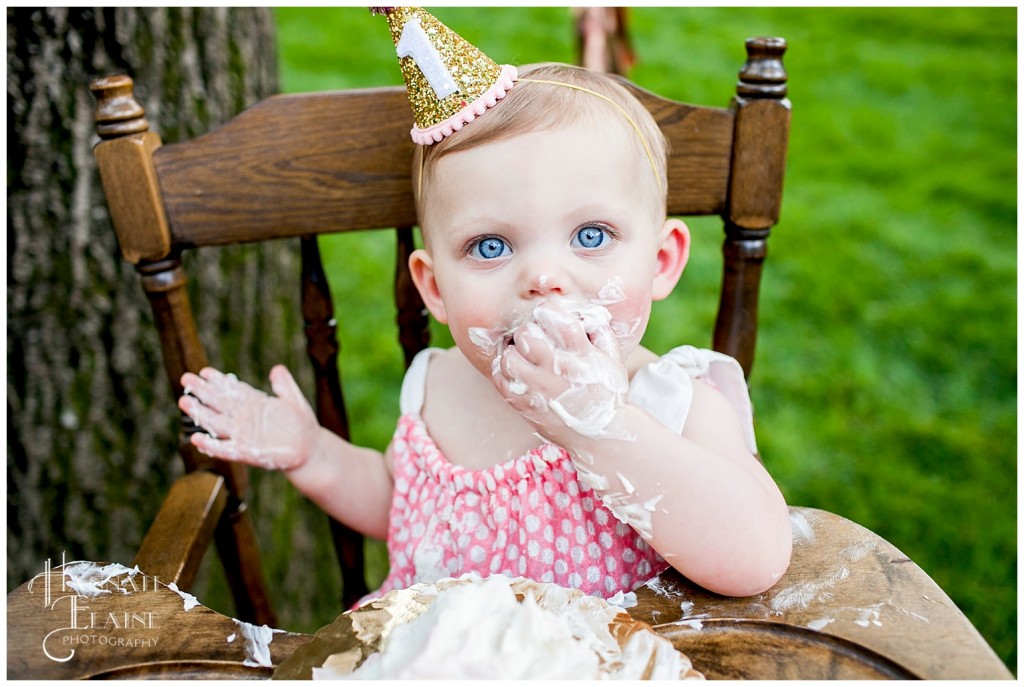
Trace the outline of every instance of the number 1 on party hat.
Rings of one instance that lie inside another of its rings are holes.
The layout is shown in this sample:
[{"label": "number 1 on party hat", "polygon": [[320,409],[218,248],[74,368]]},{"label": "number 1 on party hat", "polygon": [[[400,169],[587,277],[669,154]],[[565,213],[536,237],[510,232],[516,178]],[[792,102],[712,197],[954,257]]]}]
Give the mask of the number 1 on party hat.
[{"label": "number 1 on party hat", "polygon": [[415,125],[410,133],[415,143],[427,145],[441,140],[475,119],[497,103],[515,83],[517,71],[513,65],[499,65],[424,9],[415,7],[375,7],[370,10],[387,17],[414,116]]}]

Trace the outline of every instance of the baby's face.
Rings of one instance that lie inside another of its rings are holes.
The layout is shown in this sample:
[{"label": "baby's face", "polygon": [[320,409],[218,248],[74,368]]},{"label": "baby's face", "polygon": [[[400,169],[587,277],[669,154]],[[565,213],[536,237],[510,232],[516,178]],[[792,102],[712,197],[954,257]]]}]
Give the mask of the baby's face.
[{"label": "baby's face", "polygon": [[649,318],[663,215],[650,165],[619,126],[594,123],[520,135],[449,155],[436,162],[424,198],[422,224],[444,310],[433,313],[448,324],[455,342],[474,366],[489,377],[496,346],[500,349],[512,329],[534,317],[534,310],[541,302],[552,303],[580,318],[587,328],[610,327],[624,358],[638,345]]}]

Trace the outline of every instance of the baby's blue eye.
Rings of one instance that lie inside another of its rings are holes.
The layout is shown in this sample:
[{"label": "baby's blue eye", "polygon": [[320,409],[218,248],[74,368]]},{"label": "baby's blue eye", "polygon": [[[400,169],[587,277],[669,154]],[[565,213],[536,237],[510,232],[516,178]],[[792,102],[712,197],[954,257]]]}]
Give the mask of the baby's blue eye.
[{"label": "baby's blue eye", "polygon": [[488,237],[480,240],[472,247],[470,253],[475,257],[489,260],[503,257],[511,252],[509,246],[503,239],[495,237]]},{"label": "baby's blue eye", "polygon": [[597,248],[604,244],[607,234],[606,230],[598,226],[593,225],[589,225],[583,227],[577,231],[572,243],[573,247],[580,247],[590,249]]}]

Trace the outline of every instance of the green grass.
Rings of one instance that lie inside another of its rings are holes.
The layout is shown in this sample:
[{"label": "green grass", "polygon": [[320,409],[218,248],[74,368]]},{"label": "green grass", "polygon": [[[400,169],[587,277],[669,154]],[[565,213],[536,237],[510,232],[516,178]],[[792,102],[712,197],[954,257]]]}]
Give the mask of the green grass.
[{"label": "green grass", "polygon": [[[639,63],[630,76],[641,85],[679,100],[726,106],[731,98],[747,35],[780,35],[790,42],[786,58],[793,118],[782,218],[771,239],[762,293],[762,319],[752,388],[761,452],[790,503],[833,510],[874,530],[916,560],[962,608],[1011,669],[1016,670],[1016,374],[1016,8],[858,8],[634,8],[631,27]],[[372,324],[390,304],[391,238],[369,234],[323,240],[343,329],[342,367],[357,441],[383,448],[393,427],[402,367],[393,332]],[[360,8],[277,9],[283,90],[294,92],[401,83],[384,20]],[[571,14],[562,8],[448,8],[434,14],[501,62],[575,59]],[[645,342],[656,351],[684,342],[708,346],[720,275],[720,225],[715,221],[694,221],[694,254],[676,294],[657,308]]]}]

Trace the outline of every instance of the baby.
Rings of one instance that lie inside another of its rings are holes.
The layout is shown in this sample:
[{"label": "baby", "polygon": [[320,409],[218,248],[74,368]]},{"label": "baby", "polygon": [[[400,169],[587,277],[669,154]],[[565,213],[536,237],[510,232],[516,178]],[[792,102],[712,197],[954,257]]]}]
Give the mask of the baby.
[{"label": "baby", "polygon": [[687,262],[690,238],[684,222],[666,218],[665,141],[648,111],[621,86],[603,75],[564,65],[544,65],[524,71],[498,103],[438,142],[421,148],[414,179],[424,247],[409,258],[413,280],[434,318],[450,327],[455,348],[425,350],[412,362],[402,387],[398,427],[385,453],[352,445],[322,428],[289,372],[279,365],[270,372],[272,396],[210,368],[181,378],[188,392],[178,405],[210,434],[194,434],[191,441],[206,454],[285,472],[292,484],[338,520],[369,536],[387,539],[391,571],[378,593],[469,572],[527,577],[607,597],[634,588],[669,566],[711,591],[736,597],[757,594],[774,584],[787,568],[792,547],[788,509],[778,488],[757,458],[746,386],[738,363],[722,354],[683,346],[660,357],[640,345],[654,301],[670,295]]}]

